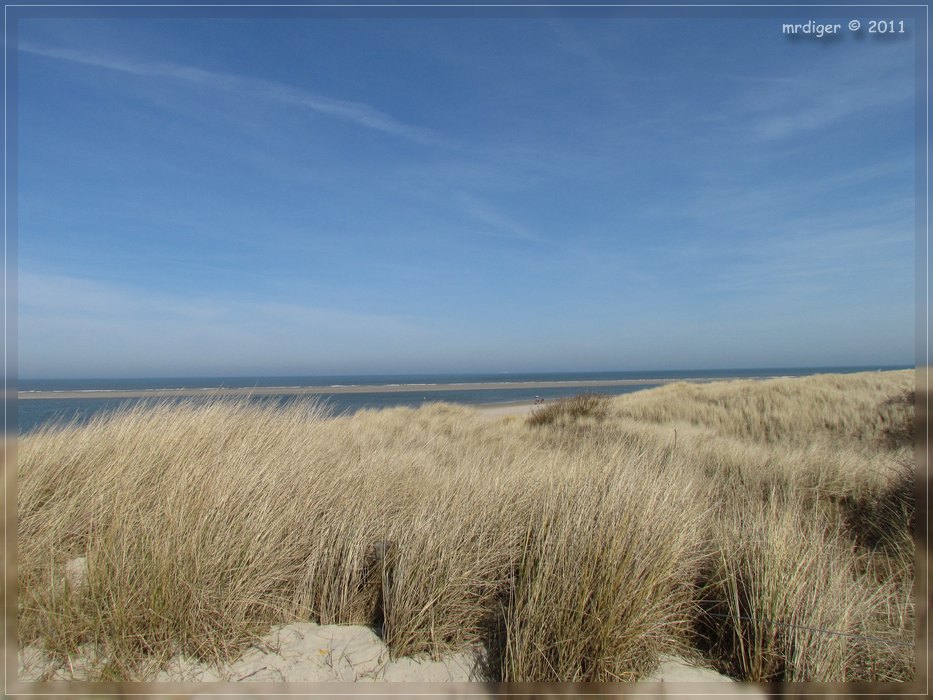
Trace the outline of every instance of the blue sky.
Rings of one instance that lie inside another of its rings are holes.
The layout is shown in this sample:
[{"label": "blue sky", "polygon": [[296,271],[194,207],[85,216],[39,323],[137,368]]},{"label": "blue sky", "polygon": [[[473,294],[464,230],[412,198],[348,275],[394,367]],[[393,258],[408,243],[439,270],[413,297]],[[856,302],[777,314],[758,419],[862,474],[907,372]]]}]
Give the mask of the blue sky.
[{"label": "blue sky", "polygon": [[780,33],[781,18],[590,18],[530,15],[524,17],[196,18],[24,19],[19,23],[18,172],[19,372],[22,377],[58,377],[583,370],[907,364],[914,362],[914,48],[913,39],[792,40]]}]

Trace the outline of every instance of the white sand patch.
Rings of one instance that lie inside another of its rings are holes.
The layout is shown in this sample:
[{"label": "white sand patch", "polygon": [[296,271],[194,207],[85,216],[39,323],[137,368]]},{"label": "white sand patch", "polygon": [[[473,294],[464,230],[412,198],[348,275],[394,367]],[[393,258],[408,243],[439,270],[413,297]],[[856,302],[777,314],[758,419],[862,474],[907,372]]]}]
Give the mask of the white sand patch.
[{"label": "white sand patch", "polygon": [[657,669],[638,684],[638,693],[675,700],[692,700],[697,697],[712,696],[753,698],[764,700],[769,696],[760,685],[737,682],[733,679],[708,668],[695,665],[682,658],[671,656],[663,656]]},{"label": "white sand patch", "polygon": [[214,682],[223,680],[207,667],[196,660],[180,655],[176,655],[169,660],[165,668],[157,673],[152,680],[156,682]]},{"label": "white sand patch", "polygon": [[666,656],[661,658],[661,662],[656,670],[645,679],[645,681],[678,682],[735,682],[731,678],[708,668],[691,665],[679,657]]},{"label": "white sand patch", "polygon": [[372,629],[360,626],[322,626],[310,623],[296,623],[274,629],[235,662],[220,672],[224,680],[237,681],[247,680],[285,682],[355,681],[378,673],[388,661],[388,650]]},{"label": "white sand patch", "polygon": [[17,676],[19,680],[30,681],[45,677],[57,669],[58,665],[52,661],[46,653],[41,648],[34,646],[28,646],[18,651],[18,669]]},{"label": "white sand patch", "polygon": [[36,647],[28,647],[32,652],[28,669],[21,652],[19,656],[19,681],[42,679],[52,681],[62,681],[81,680],[93,676],[105,659],[94,656],[94,644],[82,644],[75,653],[69,655],[63,660],[55,661],[39,649],[41,656],[35,655]]},{"label": "white sand patch", "polygon": [[393,682],[473,682],[487,680],[481,670],[482,651],[464,651],[447,655],[436,662],[426,657],[402,658],[386,664],[382,671],[371,678],[361,679],[366,680]]},{"label": "white sand patch", "polygon": [[529,415],[537,408],[542,406],[531,403],[494,405],[477,406],[476,409],[482,416],[489,418],[498,418],[512,416],[525,417]]},{"label": "white sand patch", "polygon": [[247,650],[234,662],[219,668],[210,668],[186,657],[176,656],[153,680],[159,682],[208,682],[212,681],[294,683],[338,682],[466,682],[483,680],[481,669],[482,654],[478,651],[467,650],[447,655],[436,661],[426,657],[391,659],[388,648],[372,629],[362,626],[328,625],[324,626],[311,623],[295,623],[276,627]]},{"label": "white sand patch", "polygon": [[77,589],[82,588],[87,575],[87,558],[82,556],[73,559],[67,562],[64,567],[64,576],[70,587]]}]

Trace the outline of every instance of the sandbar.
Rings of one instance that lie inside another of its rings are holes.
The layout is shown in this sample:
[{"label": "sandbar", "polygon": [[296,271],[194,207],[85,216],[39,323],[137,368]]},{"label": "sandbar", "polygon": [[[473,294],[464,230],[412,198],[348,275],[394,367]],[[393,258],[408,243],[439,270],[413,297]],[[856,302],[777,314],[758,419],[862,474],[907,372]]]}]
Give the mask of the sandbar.
[{"label": "sandbar", "polygon": [[594,380],[488,382],[475,382],[432,384],[399,384],[238,387],[171,388],[138,390],[108,390],[18,391],[17,396],[18,400],[81,399],[124,399],[194,397],[241,397],[369,393],[417,393],[484,390],[578,388],[583,389],[605,387],[656,385],[680,381],[701,382],[717,381],[725,378],[652,378],[646,379]]}]

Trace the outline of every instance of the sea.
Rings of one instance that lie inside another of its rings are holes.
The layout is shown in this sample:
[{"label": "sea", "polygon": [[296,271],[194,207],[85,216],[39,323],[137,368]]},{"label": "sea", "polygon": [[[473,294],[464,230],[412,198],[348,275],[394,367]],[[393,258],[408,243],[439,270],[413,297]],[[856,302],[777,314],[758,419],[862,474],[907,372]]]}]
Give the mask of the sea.
[{"label": "sea", "polygon": [[[299,398],[321,401],[333,414],[351,414],[361,409],[378,409],[398,406],[417,407],[427,403],[444,402],[471,405],[487,405],[526,402],[538,398],[549,401],[586,392],[617,395],[653,388],[661,383],[599,386],[600,381],[665,379],[694,380],[752,378],[907,369],[911,366],[822,367],[628,371],[460,374],[335,375],[320,376],[138,378],[128,379],[18,379],[15,387],[17,392],[84,392],[105,390],[222,389],[261,387],[316,387],[335,388],[380,386],[379,392],[333,393],[322,392],[313,396],[281,395],[251,397],[250,401],[284,404]],[[8,406],[6,433],[27,434],[42,426],[74,422],[80,425],[95,416],[141,402],[166,401],[201,401],[205,398],[68,398],[20,400]],[[495,388],[470,388],[470,384],[487,384],[505,382],[567,382],[568,386],[544,388],[504,386]],[[452,384],[458,386],[442,390],[424,390],[428,387]],[[582,388],[571,383],[584,381],[598,384]]]}]

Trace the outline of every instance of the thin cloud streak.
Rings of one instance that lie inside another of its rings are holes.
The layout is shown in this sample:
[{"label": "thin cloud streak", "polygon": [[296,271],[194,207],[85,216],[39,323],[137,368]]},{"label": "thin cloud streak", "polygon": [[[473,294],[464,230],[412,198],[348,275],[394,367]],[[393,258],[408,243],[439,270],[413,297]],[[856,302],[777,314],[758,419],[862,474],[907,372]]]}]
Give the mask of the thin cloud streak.
[{"label": "thin cloud streak", "polygon": [[467,216],[485,227],[482,232],[492,236],[529,241],[540,241],[539,237],[524,225],[513,220],[492,207],[471,195],[463,194],[458,198],[458,202]]},{"label": "thin cloud streak", "polygon": [[[869,110],[888,109],[908,103],[915,96],[912,82],[899,79],[904,68],[903,57],[897,54],[879,55],[875,52],[854,63],[848,55],[843,66],[841,60],[829,61],[819,67],[807,66],[784,78],[792,78],[773,84],[768,88],[749,91],[738,106],[747,116],[745,120],[753,137],[763,141],[778,141],[832,127],[845,120]],[[877,85],[885,85],[884,90],[879,90]]]},{"label": "thin cloud streak", "polygon": [[308,109],[315,112],[424,145],[454,147],[455,142],[425,129],[405,124],[374,107],[364,103],[336,99],[274,81],[240,76],[204,70],[199,68],[169,63],[136,63],[90,54],[82,51],[40,46],[21,42],[18,48],[25,53],[140,76],[163,77],[179,80],[219,89],[239,91]]}]

